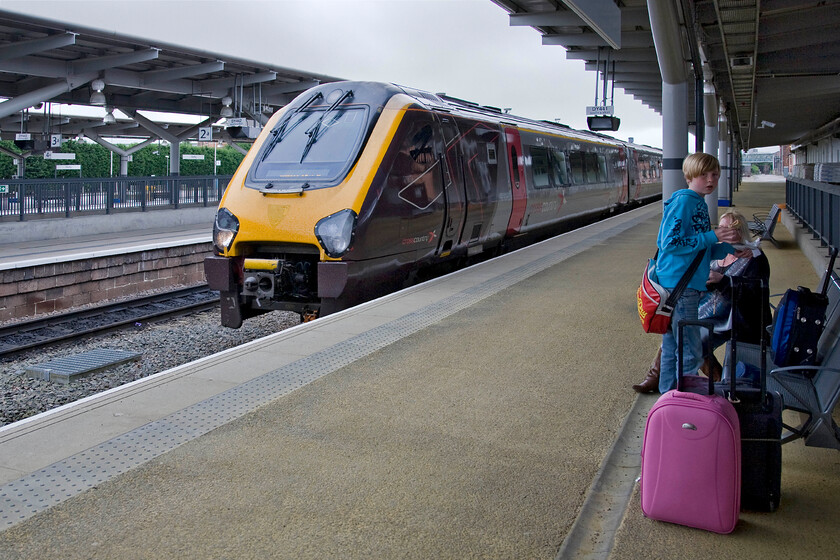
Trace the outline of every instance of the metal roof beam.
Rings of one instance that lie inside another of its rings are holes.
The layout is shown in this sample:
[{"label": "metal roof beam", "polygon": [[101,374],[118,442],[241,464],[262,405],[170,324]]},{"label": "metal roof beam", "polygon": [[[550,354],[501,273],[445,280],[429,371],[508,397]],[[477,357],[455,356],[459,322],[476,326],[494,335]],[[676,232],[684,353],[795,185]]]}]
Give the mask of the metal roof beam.
[{"label": "metal roof beam", "polygon": [[[593,33],[560,33],[543,35],[542,40],[542,45],[560,45],[566,47],[602,47],[611,45],[600,36]],[[640,48],[653,47],[653,41],[649,32],[624,31],[620,33],[622,45],[626,48]]]},{"label": "metal roof beam", "polygon": [[277,95],[290,93],[294,93],[306,90],[321,84],[320,80],[304,80],[306,81],[295,82],[284,84],[274,84],[267,86],[263,86],[261,92],[262,90],[263,95]]},{"label": "metal roof beam", "polygon": [[584,21],[575,13],[571,11],[546,11],[542,12],[520,13],[509,14],[510,20],[510,26],[556,27],[573,26],[577,26],[584,25]]},{"label": "metal roof beam", "polygon": [[54,83],[36,90],[25,93],[14,98],[0,103],[0,119],[16,112],[33,106],[39,103],[48,101],[60,94],[67,92],[95,78],[95,76],[90,75],[85,77],[75,77],[74,81],[66,80],[60,80]]},{"label": "metal roof beam", "polygon": [[24,57],[25,56],[75,44],[76,38],[76,33],[66,33],[49,36],[42,38],[8,44],[0,46],[0,60],[6,60]]},{"label": "metal roof beam", "polygon": [[[657,62],[656,53],[654,47],[644,48],[628,48],[626,47],[619,50],[613,50],[610,55],[611,60],[634,62]],[[599,58],[598,49],[579,49],[577,50],[568,50],[566,53],[566,58],[572,60],[596,61],[600,58],[603,58],[603,53]]]},{"label": "metal roof beam", "polygon": [[162,70],[146,71],[141,74],[142,80],[144,85],[157,84],[210,73],[221,71],[225,69],[225,63],[222,61],[215,61],[201,64],[182,66]]},{"label": "metal roof beam", "polygon": [[166,129],[134,110],[120,108],[121,111],[130,117],[146,130],[171,143],[179,144],[180,138]]},{"label": "metal roof beam", "polygon": [[230,88],[242,86],[246,86],[273,81],[277,76],[276,72],[263,72],[259,73],[233,76],[224,78],[200,81],[201,87],[201,92],[206,93],[213,97],[224,97]]},{"label": "metal roof beam", "polygon": [[33,76],[49,78],[62,78],[68,74],[68,67],[66,63],[59,61],[40,58],[30,56],[13,59],[0,61],[0,72],[4,72],[12,74],[19,74],[25,76]]},{"label": "metal roof beam", "polygon": [[613,0],[561,0],[567,7],[578,15],[593,30],[600,36],[605,43],[615,49],[621,49],[624,37],[621,31],[621,11]]},{"label": "metal roof beam", "polygon": [[152,49],[139,50],[126,53],[87,59],[70,63],[72,72],[77,74],[105,70],[119,66],[144,62],[157,59],[159,55],[159,49],[151,48]]},{"label": "metal roof beam", "polygon": [[[630,72],[651,73],[651,67],[649,63],[639,62],[632,62],[618,61],[615,65],[615,72]],[[603,59],[600,63],[596,62],[589,62],[585,63],[585,70],[590,71],[603,71],[604,65]],[[608,70],[612,73],[612,67]],[[614,61],[610,60],[611,64]]]}]

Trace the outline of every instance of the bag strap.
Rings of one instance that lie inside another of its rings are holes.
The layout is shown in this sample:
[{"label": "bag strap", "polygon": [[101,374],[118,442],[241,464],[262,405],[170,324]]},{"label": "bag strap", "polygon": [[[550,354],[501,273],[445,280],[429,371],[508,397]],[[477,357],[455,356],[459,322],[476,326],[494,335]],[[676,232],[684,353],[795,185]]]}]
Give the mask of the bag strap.
[{"label": "bag strap", "polygon": [[838,255],[838,248],[834,248],[830,253],[829,262],[828,266],[825,272],[821,281],[820,293],[824,296],[827,294],[829,284],[831,276],[833,272],[835,260]]},{"label": "bag strap", "polygon": [[682,292],[685,288],[696,271],[704,255],[705,250],[701,250],[694,259],[674,289],[670,294],[665,303],[668,307],[674,307]]}]

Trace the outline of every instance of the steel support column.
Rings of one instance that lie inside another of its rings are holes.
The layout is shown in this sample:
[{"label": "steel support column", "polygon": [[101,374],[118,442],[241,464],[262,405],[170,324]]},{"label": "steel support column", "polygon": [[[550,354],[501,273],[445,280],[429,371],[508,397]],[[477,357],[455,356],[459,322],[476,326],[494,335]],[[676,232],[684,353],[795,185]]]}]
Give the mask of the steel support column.
[{"label": "steel support column", "polygon": [[721,115],[719,123],[719,145],[718,156],[721,166],[721,175],[718,190],[718,206],[731,206],[730,171],[729,166],[730,158],[729,154],[730,144],[728,123],[725,116]]},{"label": "steel support column", "polygon": [[682,163],[688,153],[687,90],[688,81],[677,84],[662,83],[663,97],[663,201],[668,199],[674,192],[686,187],[686,183],[682,168]]},{"label": "steel support column", "polygon": [[[705,127],[704,144],[704,152],[711,155],[718,156],[719,147],[718,116],[718,102],[713,90],[705,93],[703,98]],[[717,190],[705,197],[706,202],[709,208],[710,219],[714,225],[718,220],[718,207],[719,191]]]},{"label": "steel support column", "polygon": [[662,93],[663,149],[663,201],[668,199],[675,191],[685,188],[686,184],[682,170],[682,162],[687,155],[688,137],[687,107],[688,75],[686,64],[682,55],[682,47],[679,32],[680,26],[673,0],[647,0],[648,10],[658,62],[663,81]]}]

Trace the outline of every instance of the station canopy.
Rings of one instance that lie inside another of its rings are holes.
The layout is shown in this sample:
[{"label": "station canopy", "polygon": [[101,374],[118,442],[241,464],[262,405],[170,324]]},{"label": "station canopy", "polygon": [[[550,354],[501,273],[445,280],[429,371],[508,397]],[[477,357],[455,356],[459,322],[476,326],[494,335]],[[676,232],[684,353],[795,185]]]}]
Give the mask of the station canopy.
[{"label": "station canopy", "polygon": [[[83,135],[93,138],[162,138],[171,142],[197,138],[199,126],[213,127],[214,138],[249,141],[272,113],[309,88],[338,78],[210,53],[27,16],[0,10],[0,99],[0,138],[14,141],[19,133],[31,133],[34,143],[33,153],[43,152],[51,135],[58,134],[66,138]],[[113,120],[89,110],[73,111],[74,107],[96,107],[119,111]],[[178,122],[174,115],[193,115],[199,124]],[[173,114],[173,118],[150,118],[148,112]],[[238,126],[226,127],[222,117],[229,117]]]},{"label": "station canopy", "polygon": [[[510,14],[510,25],[532,27],[541,34],[543,45],[559,45],[566,48],[566,58],[585,61],[587,70],[603,70],[605,62],[614,79],[615,86],[658,112],[662,113],[662,81],[647,4],[667,7],[675,12],[679,25],[679,38],[690,92],[711,85],[723,102],[727,119],[741,149],[792,144],[807,144],[840,132],[840,0],[491,0]],[[689,95],[689,120],[695,120],[695,95]]]}]

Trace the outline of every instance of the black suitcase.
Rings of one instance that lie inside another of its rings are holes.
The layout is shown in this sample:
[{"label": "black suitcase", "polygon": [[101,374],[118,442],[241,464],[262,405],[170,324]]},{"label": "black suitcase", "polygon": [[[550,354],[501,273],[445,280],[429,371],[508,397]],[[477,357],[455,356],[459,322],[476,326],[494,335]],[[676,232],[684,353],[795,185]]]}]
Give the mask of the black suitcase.
[{"label": "black suitcase", "polygon": [[787,289],[773,317],[773,334],[771,346],[774,361],[778,367],[813,364],[816,359],[818,341],[824,329],[828,304],[827,292],[828,282],[838,252],[837,248],[831,253],[829,263],[820,292],[813,292],[808,288],[800,286],[795,290]]},{"label": "black suitcase", "polygon": [[[742,463],[741,510],[774,512],[780,504],[782,460],[781,444],[782,422],[782,396],[777,392],[767,391],[766,375],[767,341],[763,332],[760,336],[760,364],[758,384],[746,379],[736,379],[735,373],[737,361],[737,343],[739,338],[737,324],[733,324],[726,378],[716,384],[715,391],[732,402],[738,415],[741,429]],[[764,281],[760,281],[762,297],[769,299],[769,291]],[[741,282],[733,282],[733,298],[738,298],[739,284],[747,281],[741,278]]]},{"label": "black suitcase", "polygon": [[772,346],[774,362],[781,367],[808,364],[812,363],[816,356],[817,343],[824,327],[828,299],[824,295],[811,292],[808,288],[800,286],[796,289],[787,289],[777,309],[773,322],[773,335]]}]

